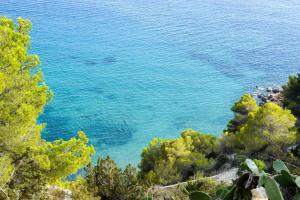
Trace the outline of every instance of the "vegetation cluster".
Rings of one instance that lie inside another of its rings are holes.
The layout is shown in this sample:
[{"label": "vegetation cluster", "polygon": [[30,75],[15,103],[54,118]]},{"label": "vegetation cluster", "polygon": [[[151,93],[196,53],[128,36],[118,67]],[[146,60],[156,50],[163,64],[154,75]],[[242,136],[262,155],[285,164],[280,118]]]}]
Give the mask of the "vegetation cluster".
[{"label": "vegetation cluster", "polygon": [[[270,200],[299,198],[299,179],[297,175],[300,171],[299,121],[300,117],[300,74],[291,76],[282,91],[283,100],[282,106],[269,102],[262,105],[257,105],[256,100],[249,94],[245,94],[231,107],[234,117],[228,123],[227,127],[222,135],[218,137],[211,134],[206,134],[190,129],[183,131],[178,139],[153,139],[141,153],[141,161],[137,169],[129,165],[124,169],[120,169],[111,158],[99,158],[95,165],[91,165],[91,157],[94,153],[94,147],[88,143],[88,139],[82,131],[78,131],[78,136],[67,140],[60,139],[52,142],[42,139],[41,134],[46,125],[38,122],[38,117],[54,95],[44,82],[43,75],[39,66],[40,62],[38,56],[29,53],[31,22],[18,17],[17,23],[6,17],[0,17],[0,199],[63,199],[66,194],[58,190],[53,192],[53,186],[70,190],[72,199],[133,200],[150,199],[155,196],[155,186],[166,186],[183,182],[187,183],[178,195],[179,199],[195,199],[197,195],[206,195],[206,199],[251,199],[250,189],[264,186]],[[233,167],[240,167],[240,177],[232,184],[219,183],[207,177]],[[71,175],[76,174],[81,168],[86,172],[72,181],[67,178]],[[269,195],[271,189],[276,196]],[[225,198],[221,194],[232,194]],[[288,163],[289,169],[282,162]],[[198,190],[203,192],[190,193]]]}]

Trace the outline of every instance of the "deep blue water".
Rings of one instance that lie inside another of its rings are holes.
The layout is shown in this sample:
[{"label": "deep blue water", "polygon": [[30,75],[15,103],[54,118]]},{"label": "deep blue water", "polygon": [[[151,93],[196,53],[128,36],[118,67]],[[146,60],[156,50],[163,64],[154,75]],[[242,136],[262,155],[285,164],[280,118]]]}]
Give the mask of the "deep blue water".
[{"label": "deep blue water", "polygon": [[208,133],[219,135],[231,117],[230,107],[243,93],[251,91],[258,85],[279,84],[284,83],[290,73],[296,73],[300,64],[300,0],[179,0],[14,0],[0,0],[0,14],[15,18],[19,16],[30,19],[33,24],[31,52],[39,54],[46,81],[55,94],[55,98],[47,107],[40,119],[48,124],[43,137],[50,140],[75,136],[78,129],[86,132],[97,151],[97,156],[109,155],[123,166],[130,162],[137,165],[141,151],[153,137],[173,138],[178,136],[182,130],[189,127]]}]

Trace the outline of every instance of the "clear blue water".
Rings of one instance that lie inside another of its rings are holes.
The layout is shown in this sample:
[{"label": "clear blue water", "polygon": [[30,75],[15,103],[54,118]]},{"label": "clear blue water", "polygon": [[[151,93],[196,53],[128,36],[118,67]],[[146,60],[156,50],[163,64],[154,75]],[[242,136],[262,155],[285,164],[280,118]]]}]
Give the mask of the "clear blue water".
[{"label": "clear blue water", "polygon": [[285,82],[289,74],[297,71],[300,64],[300,0],[294,0],[184,0],[104,0],[0,0],[0,14],[15,18],[19,16],[30,19],[33,23],[31,52],[39,54],[47,83],[55,93],[55,98],[46,108],[40,120],[48,123],[43,135],[45,139],[67,138],[76,135],[77,130],[84,130],[97,150],[97,156],[109,155],[123,166],[128,163],[138,164],[142,150],[153,137],[172,138],[177,137],[184,128],[190,127],[203,132],[219,135],[226,125],[227,120],[232,117],[230,110],[232,103],[244,93],[252,90],[258,85],[279,84]]}]

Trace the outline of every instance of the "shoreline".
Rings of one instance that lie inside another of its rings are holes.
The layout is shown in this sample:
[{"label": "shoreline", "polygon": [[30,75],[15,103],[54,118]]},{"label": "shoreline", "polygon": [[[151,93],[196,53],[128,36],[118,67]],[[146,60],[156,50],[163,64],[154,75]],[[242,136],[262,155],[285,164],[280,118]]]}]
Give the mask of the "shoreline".
[{"label": "shoreline", "polygon": [[266,87],[256,86],[256,90],[254,92],[250,93],[256,100],[258,104],[260,106],[266,103],[267,103],[271,102],[276,104],[282,106],[282,102],[283,98],[282,94],[283,88],[280,86],[270,86]]}]

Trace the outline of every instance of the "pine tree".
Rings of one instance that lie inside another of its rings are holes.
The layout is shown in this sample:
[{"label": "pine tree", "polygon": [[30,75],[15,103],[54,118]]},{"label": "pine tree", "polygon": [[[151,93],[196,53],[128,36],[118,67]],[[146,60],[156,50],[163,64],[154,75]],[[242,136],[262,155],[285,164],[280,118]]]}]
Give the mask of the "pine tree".
[{"label": "pine tree", "polygon": [[[1,195],[7,196],[11,194],[15,194],[20,197],[23,195],[26,198],[40,190],[45,184],[56,183],[62,180],[69,175],[76,173],[78,169],[90,162],[94,150],[92,146],[88,146],[88,140],[82,131],[78,133],[78,138],[73,138],[67,141],[57,140],[52,143],[46,141],[41,138],[41,133],[46,124],[39,124],[37,120],[39,116],[43,111],[45,106],[52,97],[52,93],[44,82],[41,70],[38,66],[40,62],[38,56],[29,54],[28,50],[30,47],[30,38],[29,33],[31,29],[31,22],[18,17],[18,22],[16,25],[11,19],[4,17],[0,17],[0,162],[0,183]],[[24,192],[26,187],[26,195]]]}]

